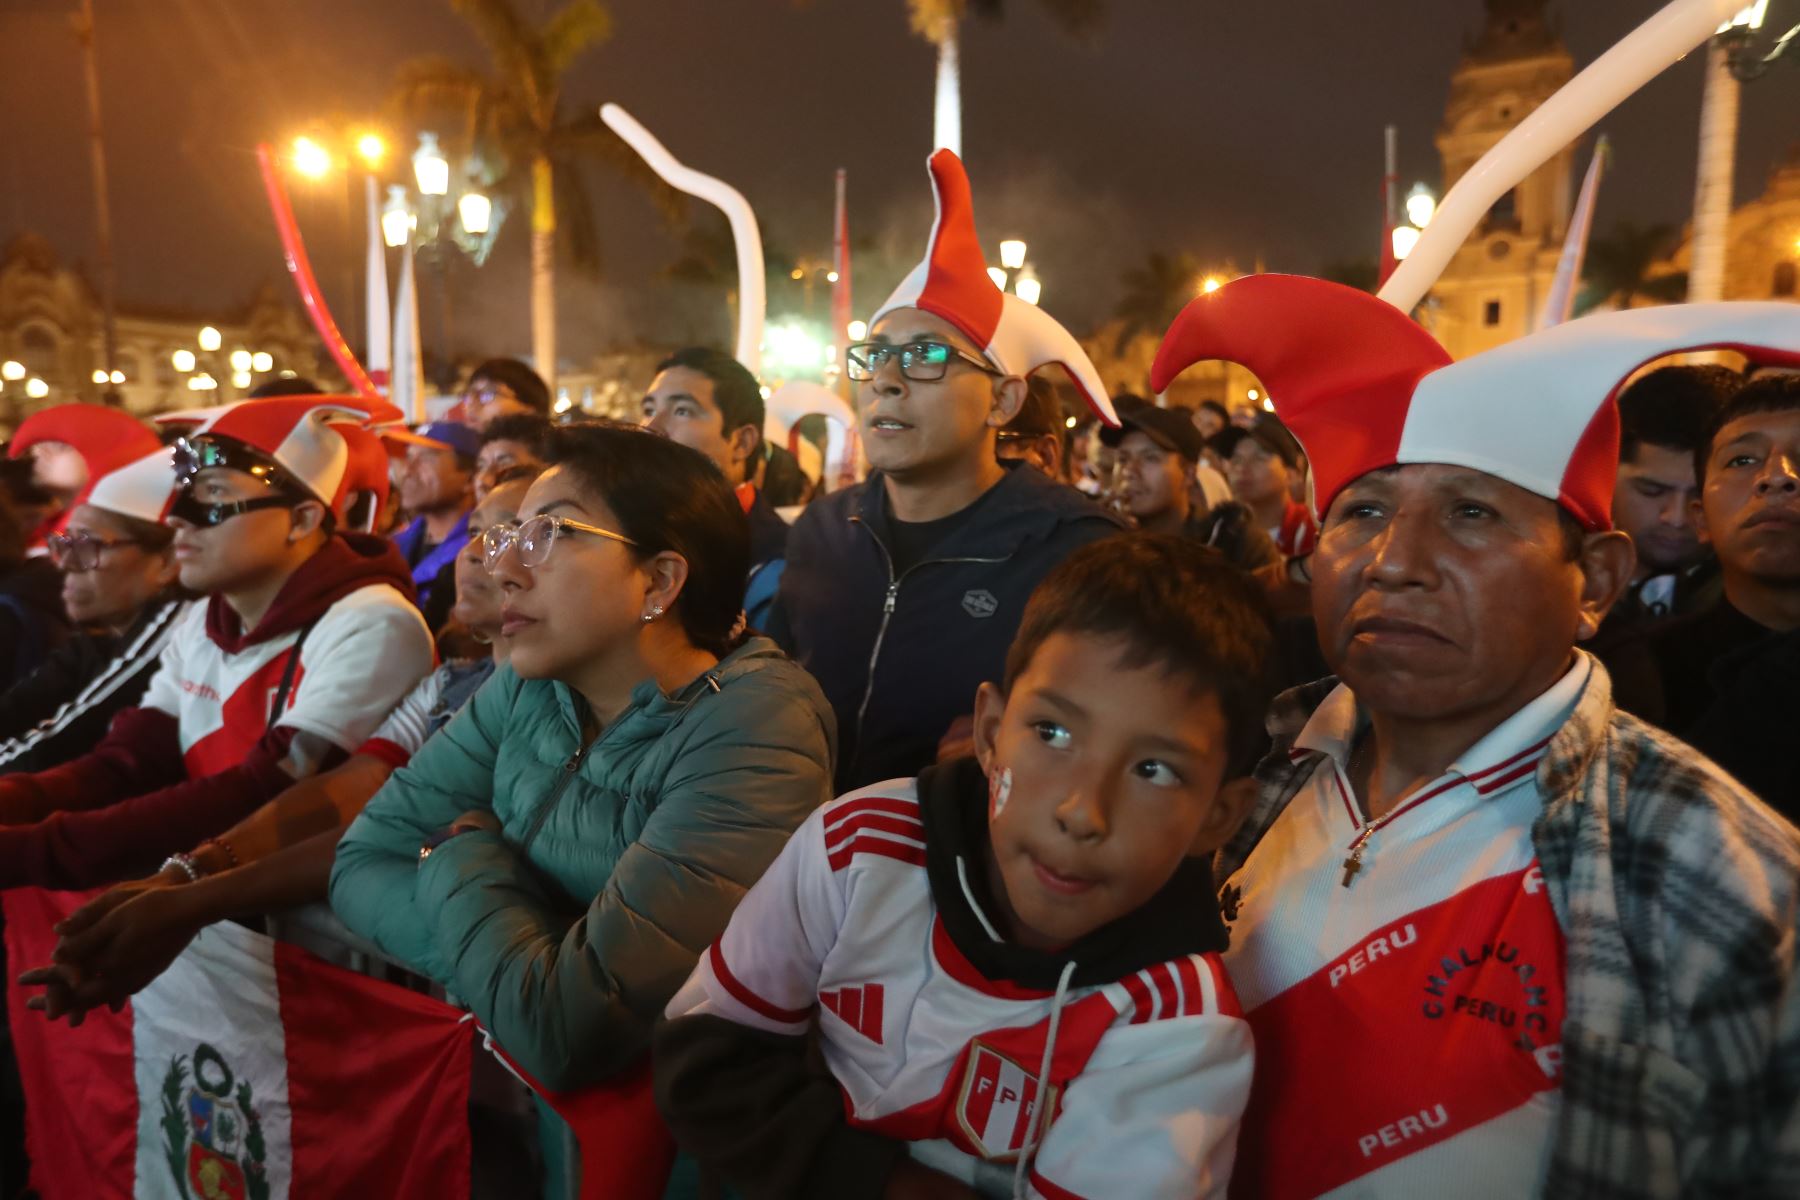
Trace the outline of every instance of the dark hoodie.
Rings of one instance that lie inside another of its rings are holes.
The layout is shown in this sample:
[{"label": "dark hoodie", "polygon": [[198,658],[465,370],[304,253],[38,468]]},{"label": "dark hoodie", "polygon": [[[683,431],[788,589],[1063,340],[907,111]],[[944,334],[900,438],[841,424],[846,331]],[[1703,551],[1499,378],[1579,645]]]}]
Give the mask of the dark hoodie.
[{"label": "dark hoodie", "polygon": [[[690,1015],[660,1026],[654,1044],[657,1102],[681,1148],[720,1172],[747,1197],[848,1200],[881,1197],[887,1178],[906,1151],[904,1143],[848,1125],[843,1094],[809,1037],[791,1037],[754,1029],[711,1015]],[[1170,881],[1143,906],[1056,952],[1045,952],[990,938],[959,882],[959,864],[988,914],[997,912],[988,871],[988,784],[976,760],[964,759],[922,771],[918,779],[931,900],[958,952],[988,980],[1041,991],[1055,990],[1066,964],[1076,964],[1068,986],[1081,989],[1116,982],[1139,970],[1186,955],[1223,951],[1227,941],[1206,858],[1188,858]]]},{"label": "dark hoodie", "polygon": [[[90,887],[149,872],[167,856],[222,832],[295,782],[282,765],[296,731],[276,724],[241,750],[241,762],[203,777],[189,777],[176,718],[155,708],[134,708],[121,711],[104,740],[87,754],[49,770],[0,778],[0,886]],[[235,613],[219,595],[208,600],[205,635],[228,654],[310,627],[337,601],[363,588],[387,583],[409,598],[414,595],[406,561],[384,539],[352,533],[333,538],[292,574],[257,627],[245,634]],[[332,747],[319,767],[325,770],[344,757],[342,749]]]}]

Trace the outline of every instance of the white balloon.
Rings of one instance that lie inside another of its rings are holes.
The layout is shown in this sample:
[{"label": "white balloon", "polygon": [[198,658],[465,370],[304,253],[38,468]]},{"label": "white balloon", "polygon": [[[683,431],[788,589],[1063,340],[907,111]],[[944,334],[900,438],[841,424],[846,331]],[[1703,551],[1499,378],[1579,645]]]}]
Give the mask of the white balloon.
[{"label": "white balloon", "polygon": [[599,111],[603,121],[626,141],[662,179],[677,189],[711,203],[725,212],[733,232],[739,276],[739,302],[736,358],[754,375],[760,375],[761,346],[766,313],[766,300],[763,250],[758,224],[749,203],[741,193],[723,181],[683,165],[646,128],[617,104],[607,103]]},{"label": "white balloon", "polygon": [[1417,243],[1379,292],[1380,297],[1407,312],[1417,305],[1494,202],[1659,73],[1704,42],[1743,5],[1743,0],[1674,0],[1575,77],[1526,118],[1470,168],[1445,197]]}]

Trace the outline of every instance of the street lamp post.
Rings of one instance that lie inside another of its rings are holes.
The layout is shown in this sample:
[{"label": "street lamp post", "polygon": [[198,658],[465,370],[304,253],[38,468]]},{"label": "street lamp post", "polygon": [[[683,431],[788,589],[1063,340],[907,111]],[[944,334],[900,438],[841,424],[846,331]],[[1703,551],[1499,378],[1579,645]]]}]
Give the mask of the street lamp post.
[{"label": "street lamp post", "polygon": [[1435,214],[1437,200],[1434,193],[1423,183],[1415,183],[1408,193],[1402,206],[1407,221],[1395,225],[1391,234],[1391,248],[1393,257],[1396,262],[1404,260],[1417,244],[1425,227]]}]

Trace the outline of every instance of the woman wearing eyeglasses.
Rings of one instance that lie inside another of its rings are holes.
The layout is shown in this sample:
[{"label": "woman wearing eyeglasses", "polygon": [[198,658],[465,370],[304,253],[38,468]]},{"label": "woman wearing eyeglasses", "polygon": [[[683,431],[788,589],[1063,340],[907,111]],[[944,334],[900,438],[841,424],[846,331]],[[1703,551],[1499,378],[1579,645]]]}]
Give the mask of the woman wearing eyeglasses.
[{"label": "woman wearing eyeglasses", "polygon": [[737,626],[749,551],[743,511],[715,466],[695,451],[640,430],[589,424],[559,428],[550,441],[547,472],[527,492],[517,524],[489,527],[482,540],[489,567],[505,595],[501,631],[511,662],[376,795],[339,844],[331,885],[332,905],[349,926],[444,985],[470,1007],[511,1057],[547,1087],[564,1090],[596,1084],[640,1062],[663,1005],[803,818],[829,796],[834,733],[830,710],[815,683],[766,638],[744,638]]},{"label": "woman wearing eyeglasses", "polygon": [[0,773],[40,771],[85,752],[100,740],[115,714],[139,701],[186,603],[170,548],[172,532],[159,522],[172,483],[168,451],[159,451],[96,480],[72,511],[65,529],[48,537],[49,558],[62,573],[61,606],[76,632],[30,673],[0,694]]}]

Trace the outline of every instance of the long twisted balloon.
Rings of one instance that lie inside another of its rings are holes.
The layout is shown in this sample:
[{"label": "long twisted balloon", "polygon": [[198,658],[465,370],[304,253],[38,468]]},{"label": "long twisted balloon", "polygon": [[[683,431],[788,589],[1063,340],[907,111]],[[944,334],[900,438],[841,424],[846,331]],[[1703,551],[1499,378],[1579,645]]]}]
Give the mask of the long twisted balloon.
[{"label": "long twisted balloon", "polygon": [[760,352],[766,312],[766,297],[762,242],[754,213],[745,197],[729,184],[681,164],[645,127],[617,104],[607,103],[599,110],[603,121],[626,141],[664,181],[681,191],[712,203],[726,214],[733,233],[739,274],[737,359],[756,376],[760,374]]},{"label": "long twisted balloon", "polygon": [[1492,205],[1503,195],[1659,73],[1704,42],[1743,5],[1744,0],[1674,0],[1576,76],[1489,150],[1449,191],[1412,250],[1379,292],[1380,297],[1407,312],[1418,304]]},{"label": "long twisted balloon", "polygon": [[362,396],[378,403],[384,403],[378,390],[355,356],[331,315],[323,295],[318,286],[277,165],[273,148],[267,142],[257,145],[257,155],[270,206],[284,248],[285,260],[312,323],[350,385]]}]

